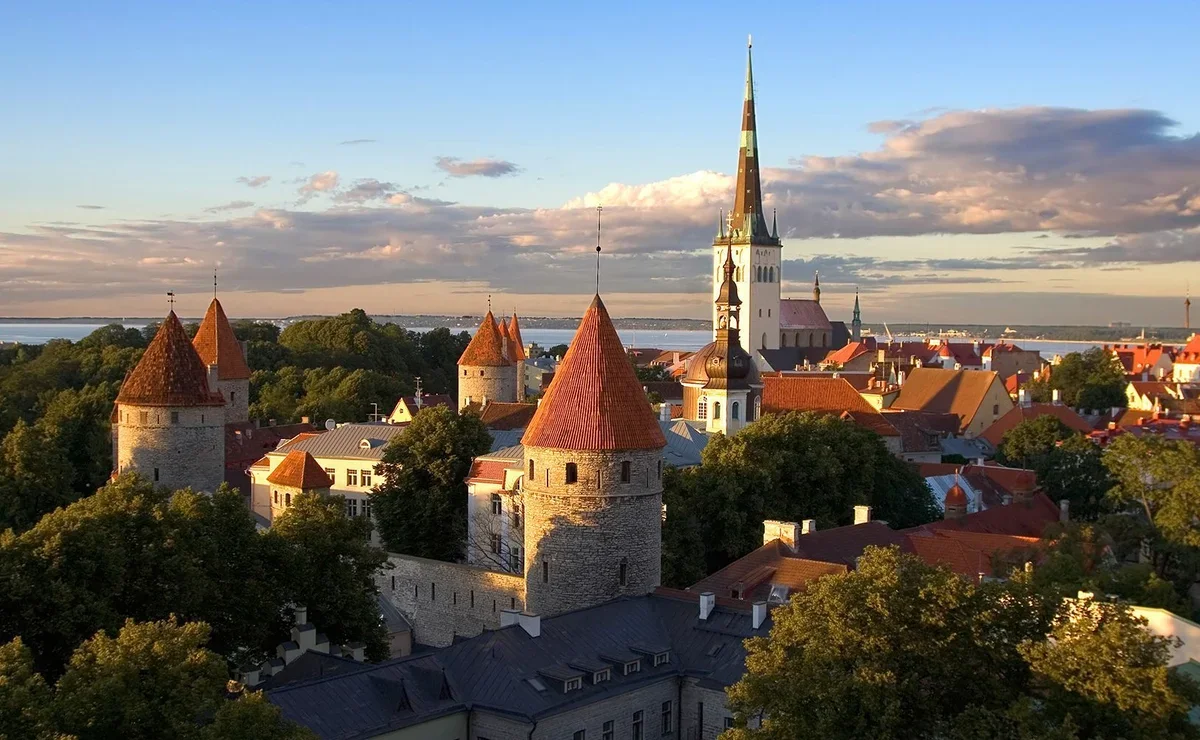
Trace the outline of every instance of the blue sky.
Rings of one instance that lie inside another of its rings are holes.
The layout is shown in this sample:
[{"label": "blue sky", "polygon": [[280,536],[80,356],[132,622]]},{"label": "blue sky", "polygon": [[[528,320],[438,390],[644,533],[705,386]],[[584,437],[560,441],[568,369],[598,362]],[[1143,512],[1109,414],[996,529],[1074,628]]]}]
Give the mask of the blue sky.
[{"label": "blue sky", "polygon": [[[1192,3],[947,3],[610,4],[386,3],[28,3],[0,8],[0,172],[0,265],[0,285],[16,251],[37,248],[16,238],[56,220],[106,226],[131,220],[200,221],[239,217],[237,210],[205,211],[240,201],[261,212],[323,212],[340,208],[319,198],[297,204],[298,180],[336,171],[340,188],[371,178],[418,197],[489,209],[557,209],[611,184],[644,185],[702,171],[730,173],[735,163],[745,35],[754,33],[760,145],[764,166],[786,169],[809,157],[851,157],[880,150],[886,137],[867,128],[878,120],[933,120],[945,112],[1027,108],[1155,111],[1178,124],[1165,134],[1188,138],[1200,129],[1200,99],[1195,94],[1195,29],[1200,26],[1200,4]],[[504,177],[451,177],[434,165],[437,157],[512,162],[517,173]],[[2,312],[73,305],[26,292],[21,305],[0,303]],[[539,293],[533,286],[487,284],[489,268],[457,282],[526,294]],[[825,245],[800,239],[785,256],[808,264]],[[1111,223],[1096,234],[1097,248],[1131,232]],[[646,307],[703,317],[708,309],[650,302]],[[872,237],[919,235],[861,233],[849,251],[870,254]],[[946,248],[956,253],[978,251],[982,242],[970,239]],[[298,276],[290,291],[354,287],[307,284]],[[898,319],[904,292],[884,286]],[[268,184],[251,190],[236,179],[269,175]],[[1145,321],[1169,321],[1163,309],[1147,306]],[[1193,233],[1186,213],[1170,225]],[[1153,298],[1150,276],[1135,297]],[[121,288],[107,298],[143,300]],[[190,242],[198,263],[204,260],[202,244]],[[626,285],[629,294],[662,290]]]}]

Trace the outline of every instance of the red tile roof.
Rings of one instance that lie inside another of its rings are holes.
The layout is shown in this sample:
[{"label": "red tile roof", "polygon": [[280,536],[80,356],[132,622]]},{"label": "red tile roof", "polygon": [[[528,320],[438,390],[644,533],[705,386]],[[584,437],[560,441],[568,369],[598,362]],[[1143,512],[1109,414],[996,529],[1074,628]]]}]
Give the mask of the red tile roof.
[{"label": "red tile roof", "polygon": [[478,482],[503,483],[505,479],[505,471],[511,467],[520,468],[520,461],[484,459],[477,458],[473,460],[471,469],[467,477],[467,482]]},{"label": "red tile roof", "polygon": [[521,441],[526,446],[594,451],[663,448],[667,442],[602,301],[597,294],[583,317],[568,351],[557,369],[553,380]]},{"label": "red tile roof", "polygon": [[981,575],[994,575],[993,557],[1007,552],[1040,549],[1041,541],[1034,537],[985,534],[942,529],[933,531],[925,530],[908,535],[908,543],[914,553],[929,565],[943,565],[959,575],[974,579]]},{"label": "red tile roof", "polygon": [[1110,349],[1121,363],[1127,374],[1138,374],[1152,369],[1161,361],[1166,351],[1162,344],[1144,344],[1140,345],[1115,345]]},{"label": "red tile roof", "polygon": [[1028,502],[1014,502],[1008,505],[997,506],[978,512],[970,514],[960,520],[946,520],[936,521],[911,530],[905,530],[908,534],[920,529],[941,529],[945,528],[971,532],[1013,535],[1028,537],[1039,538],[1049,524],[1059,521],[1059,508],[1044,494],[1039,491],[1032,496]]},{"label": "red tile roof", "polygon": [[520,333],[518,318],[514,311],[507,328],[509,336],[514,349],[509,353],[513,360],[526,360],[527,358],[524,349],[523,340]]},{"label": "red tile roof", "polygon": [[1066,427],[1086,435],[1092,430],[1092,426],[1082,417],[1068,406],[1043,403],[1034,403],[1027,406],[1017,405],[999,418],[978,436],[995,447],[999,446],[1005,434],[1022,422],[1049,415],[1057,417]]},{"label": "red tile roof", "polygon": [[803,589],[807,583],[825,575],[847,573],[848,567],[843,564],[822,562],[794,556],[789,549],[778,540],[773,540],[691,586],[689,590],[693,592],[711,592],[720,597],[733,598],[732,594],[736,591],[739,599],[750,601],[766,600],[772,584],[784,585],[793,593]]},{"label": "red tile roof", "polygon": [[500,367],[510,365],[509,360],[504,357],[502,345],[502,335],[493,314],[489,311],[484,318],[479,328],[458,361],[458,365],[463,366],[488,367]]},{"label": "red tile roof", "polygon": [[218,368],[218,376],[220,380],[240,380],[249,379],[251,372],[244,358],[240,343],[237,339],[218,299],[214,298],[211,303],[192,342],[198,354],[205,365],[217,364]]},{"label": "red tile roof", "polygon": [[136,366],[126,378],[116,400],[118,404],[167,407],[224,406],[222,394],[210,390],[207,381],[207,369],[194,349],[176,315],[171,310]]},{"label": "red tile roof", "polygon": [[852,342],[830,353],[825,359],[825,363],[831,363],[844,364],[862,355],[866,354],[870,351],[866,344],[862,342]]},{"label": "red tile roof", "polygon": [[900,432],[894,427],[855,390],[853,386],[843,378],[797,374],[775,374],[762,376],[763,387],[762,404],[763,413],[775,413],[795,411],[835,414],[852,420],[860,425],[884,436],[899,436]]},{"label": "red tile roof", "polygon": [[329,488],[333,482],[321,466],[308,452],[299,450],[292,450],[267,477],[267,481],[276,485],[293,487],[307,490],[325,488]]},{"label": "red tile roof", "polygon": [[528,427],[537,409],[537,403],[517,403],[489,401],[486,405],[481,407],[478,403],[469,404],[466,409],[478,414],[488,430],[501,431],[521,429]]}]

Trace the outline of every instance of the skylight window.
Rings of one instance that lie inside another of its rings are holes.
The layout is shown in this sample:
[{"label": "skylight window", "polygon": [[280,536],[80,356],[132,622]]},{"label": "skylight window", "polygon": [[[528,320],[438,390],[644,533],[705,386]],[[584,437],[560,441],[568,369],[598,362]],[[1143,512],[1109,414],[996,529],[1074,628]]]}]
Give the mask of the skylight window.
[{"label": "skylight window", "polygon": [[527,683],[537,691],[542,692],[546,691],[546,686],[539,678],[535,677],[530,678],[526,679]]}]

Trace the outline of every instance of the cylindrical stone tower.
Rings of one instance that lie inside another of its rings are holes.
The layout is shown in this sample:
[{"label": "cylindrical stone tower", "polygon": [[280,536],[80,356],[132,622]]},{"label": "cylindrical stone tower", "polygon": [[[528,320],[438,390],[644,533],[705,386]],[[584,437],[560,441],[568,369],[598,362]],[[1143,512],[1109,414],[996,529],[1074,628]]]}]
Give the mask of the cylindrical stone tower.
[{"label": "cylindrical stone tower", "polygon": [[247,422],[250,371],[240,343],[237,339],[218,299],[214,298],[211,303],[193,341],[193,345],[205,366],[216,366],[216,381],[214,390],[219,391],[226,401],[225,424]]},{"label": "cylindrical stone tower", "polygon": [[526,362],[527,358],[522,340],[517,314],[514,312],[507,327],[512,349],[509,356],[515,363],[515,369],[517,385],[516,392],[516,402],[526,402]]},{"label": "cylindrical stone tower", "polygon": [[529,611],[548,616],[594,605],[619,596],[645,594],[661,584],[662,453],[666,440],[603,304],[597,295],[581,322],[574,339],[523,438],[525,452],[523,489],[526,584],[526,604]]},{"label": "cylindrical stone tower", "polygon": [[458,362],[459,411],[472,403],[481,404],[485,401],[516,402],[516,367],[504,354],[504,342],[493,314],[489,311]]},{"label": "cylindrical stone tower", "polygon": [[136,367],[126,378],[117,399],[117,472],[135,471],[150,481],[174,490],[189,487],[197,491],[214,492],[224,480],[224,400],[221,394],[210,390],[208,371],[194,349],[173,310],[164,321]]}]

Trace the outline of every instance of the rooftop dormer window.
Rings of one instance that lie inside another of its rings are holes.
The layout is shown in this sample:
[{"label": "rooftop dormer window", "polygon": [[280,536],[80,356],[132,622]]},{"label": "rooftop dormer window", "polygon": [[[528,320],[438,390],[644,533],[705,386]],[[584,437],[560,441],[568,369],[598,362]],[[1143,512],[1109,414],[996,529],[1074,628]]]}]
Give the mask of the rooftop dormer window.
[{"label": "rooftop dormer window", "polygon": [[653,665],[658,666],[669,663],[669,652],[661,652],[663,653],[658,653],[653,656]]},{"label": "rooftop dormer window", "polygon": [[574,690],[578,690],[582,688],[582,678],[573,678],[565,681],[564,684],[564,693]]},{"label": "rooftop dormer window", "polygon": [[596,684],[610,680],[611,676],[611,672],[608,668],[594,672],[592,678],[593,684]]},{"label": "rooftop dormer window", "polygon": [[623,675],[629,675],[640,671],[640,660],[635,660],[624,663],[623,670]]}]

